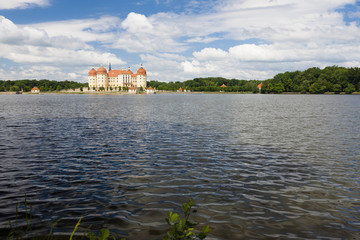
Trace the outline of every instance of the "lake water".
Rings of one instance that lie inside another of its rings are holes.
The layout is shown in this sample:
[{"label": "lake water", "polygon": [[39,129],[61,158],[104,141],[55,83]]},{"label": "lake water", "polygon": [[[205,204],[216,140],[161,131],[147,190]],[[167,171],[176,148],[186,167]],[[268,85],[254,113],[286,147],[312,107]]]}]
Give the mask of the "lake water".
[{"label": "lake water", "polygon": [[36,222],[40,227],[35,231],[45,234],[49,232],[48,226],[63,217],[55,230],[55,234],[71,233],[78,219],[82,216],[82,222],[79,232],[84,231],[91,224],[93,230],[97,231],[103,227],[110,229],[116,236],[130,239],[160,239],[167,230],[165,219],[168,211],[180,211],[180,206],[190,198],[194,200],[196,211],[192,215],[192,220],[210,225],[212,229],[209,239],[360,239],[360,95],[296,95],[160,94],[155,95],[0,95],[0,235],[0,239],[5,236],[9,220],[15,219],[16,203],[23,202],[25,192]]}]

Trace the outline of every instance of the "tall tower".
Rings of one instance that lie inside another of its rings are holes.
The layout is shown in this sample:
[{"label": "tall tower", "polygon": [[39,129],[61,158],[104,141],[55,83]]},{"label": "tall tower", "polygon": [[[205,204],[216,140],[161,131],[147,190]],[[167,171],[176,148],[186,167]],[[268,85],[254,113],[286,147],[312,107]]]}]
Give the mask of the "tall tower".
[{"label": "tall tower", "polygon": [[147,85],[147,74],[145,68],[144,70],[142,63],[141,66],[138,70],[137,73],[138,86],[136,87],[143,87],[141,88],[146,89]]},{"label": "tall tower", "polygon": [[107,71],[101,64],[101,67],[97,69],[97,87],[104,87],[104,88],[108,87],[108,76]]},{"label": "tall tower", "polygon": [[97,72],[94,68],[94,65],[91,70],[89,72],[88,77],[88,81],[89,87],[90,89],[97,88]]}]

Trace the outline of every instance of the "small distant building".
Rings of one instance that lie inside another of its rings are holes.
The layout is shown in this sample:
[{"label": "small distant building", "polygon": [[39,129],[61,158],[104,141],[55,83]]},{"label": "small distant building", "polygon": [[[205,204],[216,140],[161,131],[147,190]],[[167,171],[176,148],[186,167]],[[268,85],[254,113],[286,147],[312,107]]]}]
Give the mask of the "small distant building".
[{"label": "small distant building", "polygon": [[151,87],[150,87],[146,89],[146,93],[149,94],[155,94],[155,89]]},{"label": "small distant building", "polygon": [[219,87],[221,88],[220,92],[223,92],[223,89],[227,87],[225,84],[223,84]]},{"label": "small distant building", "polygon": [[31,93],[40,93],[40,89],[38,87],[34,87],[31,89]]},{"label": "small distant building", "polygon": [[261,93],[261,89],[263,85],[262,83],[261,83],[257,85],[258,90],[259,88],[259,93]]},{"label": "small distant building", "polygon": [[136,93],[136,88],[134,87],[130,87],[128,91],[130,93]]},{"label": "small distant building", "polygon": [[181,87],[176,91],[178,92],[182,92],[183,91]]}]

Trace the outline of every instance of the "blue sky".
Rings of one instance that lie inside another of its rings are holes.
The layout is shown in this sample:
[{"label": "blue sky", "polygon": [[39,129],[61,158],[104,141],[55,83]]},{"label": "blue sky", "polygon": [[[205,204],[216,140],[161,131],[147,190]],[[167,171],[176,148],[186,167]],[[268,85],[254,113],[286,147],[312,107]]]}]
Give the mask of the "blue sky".
[{"label": "blue sky", "polygon": [[333,65],[349,67],[360,67],[360,2],[353,0],[328,0],[324,1],[302,0],[221,0],[135,0],[131,1],[115,0],[102,1],[64,0],[0,0],[0,79],[39,79],[87,81],[87,74],[93,65],[97,68],[102,64],[107,66],[110,61],[114,70],[130,67],[134,72],[143,64],[150,80],[169,81],[182,81],[199,77],[216,76],[241,79],[268,79],[280,72],[306,69],[310,67],[323,67]]}]

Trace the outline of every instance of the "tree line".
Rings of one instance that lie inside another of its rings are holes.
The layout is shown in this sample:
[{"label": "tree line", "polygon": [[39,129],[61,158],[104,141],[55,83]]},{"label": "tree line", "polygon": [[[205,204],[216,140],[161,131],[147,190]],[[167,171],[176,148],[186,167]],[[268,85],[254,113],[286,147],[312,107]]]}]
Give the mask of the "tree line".
[{"label": "tree line", "polygon": [[[183,82],[167,82],[169,83],[154,81],[148,81],[147,85],[159,90],[164,90],[175,91],[180,88],[193,91],[205,91],[209,92],[216,91],[222,91],[220,90],[231,92],[252,92],[257,90],[257,85],[262,81],[256,80],[245,80],[229,79],[218,77],[209,77],[207,78],[196,78],[192,80],[188,80]],[[227,87],[221,87],[224,83]]]},{"label": "tree line", "polygon": [[45,80],[47,79],[39,80],[30,80],[26,79],[24,80],[8,80],[6,81],[0,80],[0,92],[11,91],[19,91],[30,92],[33,87],[37,87],[42,91],[58,91],[71,89],[76,90],[74,89],[79,88],[88,87],[88,83],[81,83],[73,81],[63,81]]},{"label": "tree line", "polygon": [[[262,93],[280,93],[285,92],[318,93],[332,92],[337,93],[343,92],[347,93],[358,92],[360,91],[360,67],[350,68],[331,66],[321,69],[316,67],[310,68],[304,71],[300,71],[280,73],[274,76],[273,78],[261,81],[259,80],[249,80],[227,79],[219,77],[197,78],[181,82],[170,82],[148,81],[148,85],[159,90],[166,90],[175,91],[180,88],[195,91],[211,91],[238,92],[257,92],[260,90],[256,87],[261,83],[263,84],[261,89]],[[227,87],[220,87],[224,84]]]},{"label": "tree line", "polygon": [[[320,93],[330,92],[339,93],[343,92],[347,93],[360,92],[360,68],[357,67],[349,68],[334,66],[330,66],[322,69],[315,67],[302,71],[287,72],[276,74],[273,78],[261,81],[259,80],[248,80],[228,79],[220,77],[196,78],[192,80],[171,82],[148,81],[146,86],[161,90],[175,91],[181,88],[197,92],[198,91],[216,92],[220,91],[229,92],[251,92],[255,93],[260,90],[256,87],[261,83],[263,84],[261,89],[262,93],[280,93],[285,92]],[[0,81],[0,91],[23,91],[28,92],[35,86],[39,87],[40,91],[56,91],[87,87],[89,83],[82,83],[71,81],[52,81],[44,79],[42,80],[14,80]],[[220,87],[224,84],[227,87]]]}]

